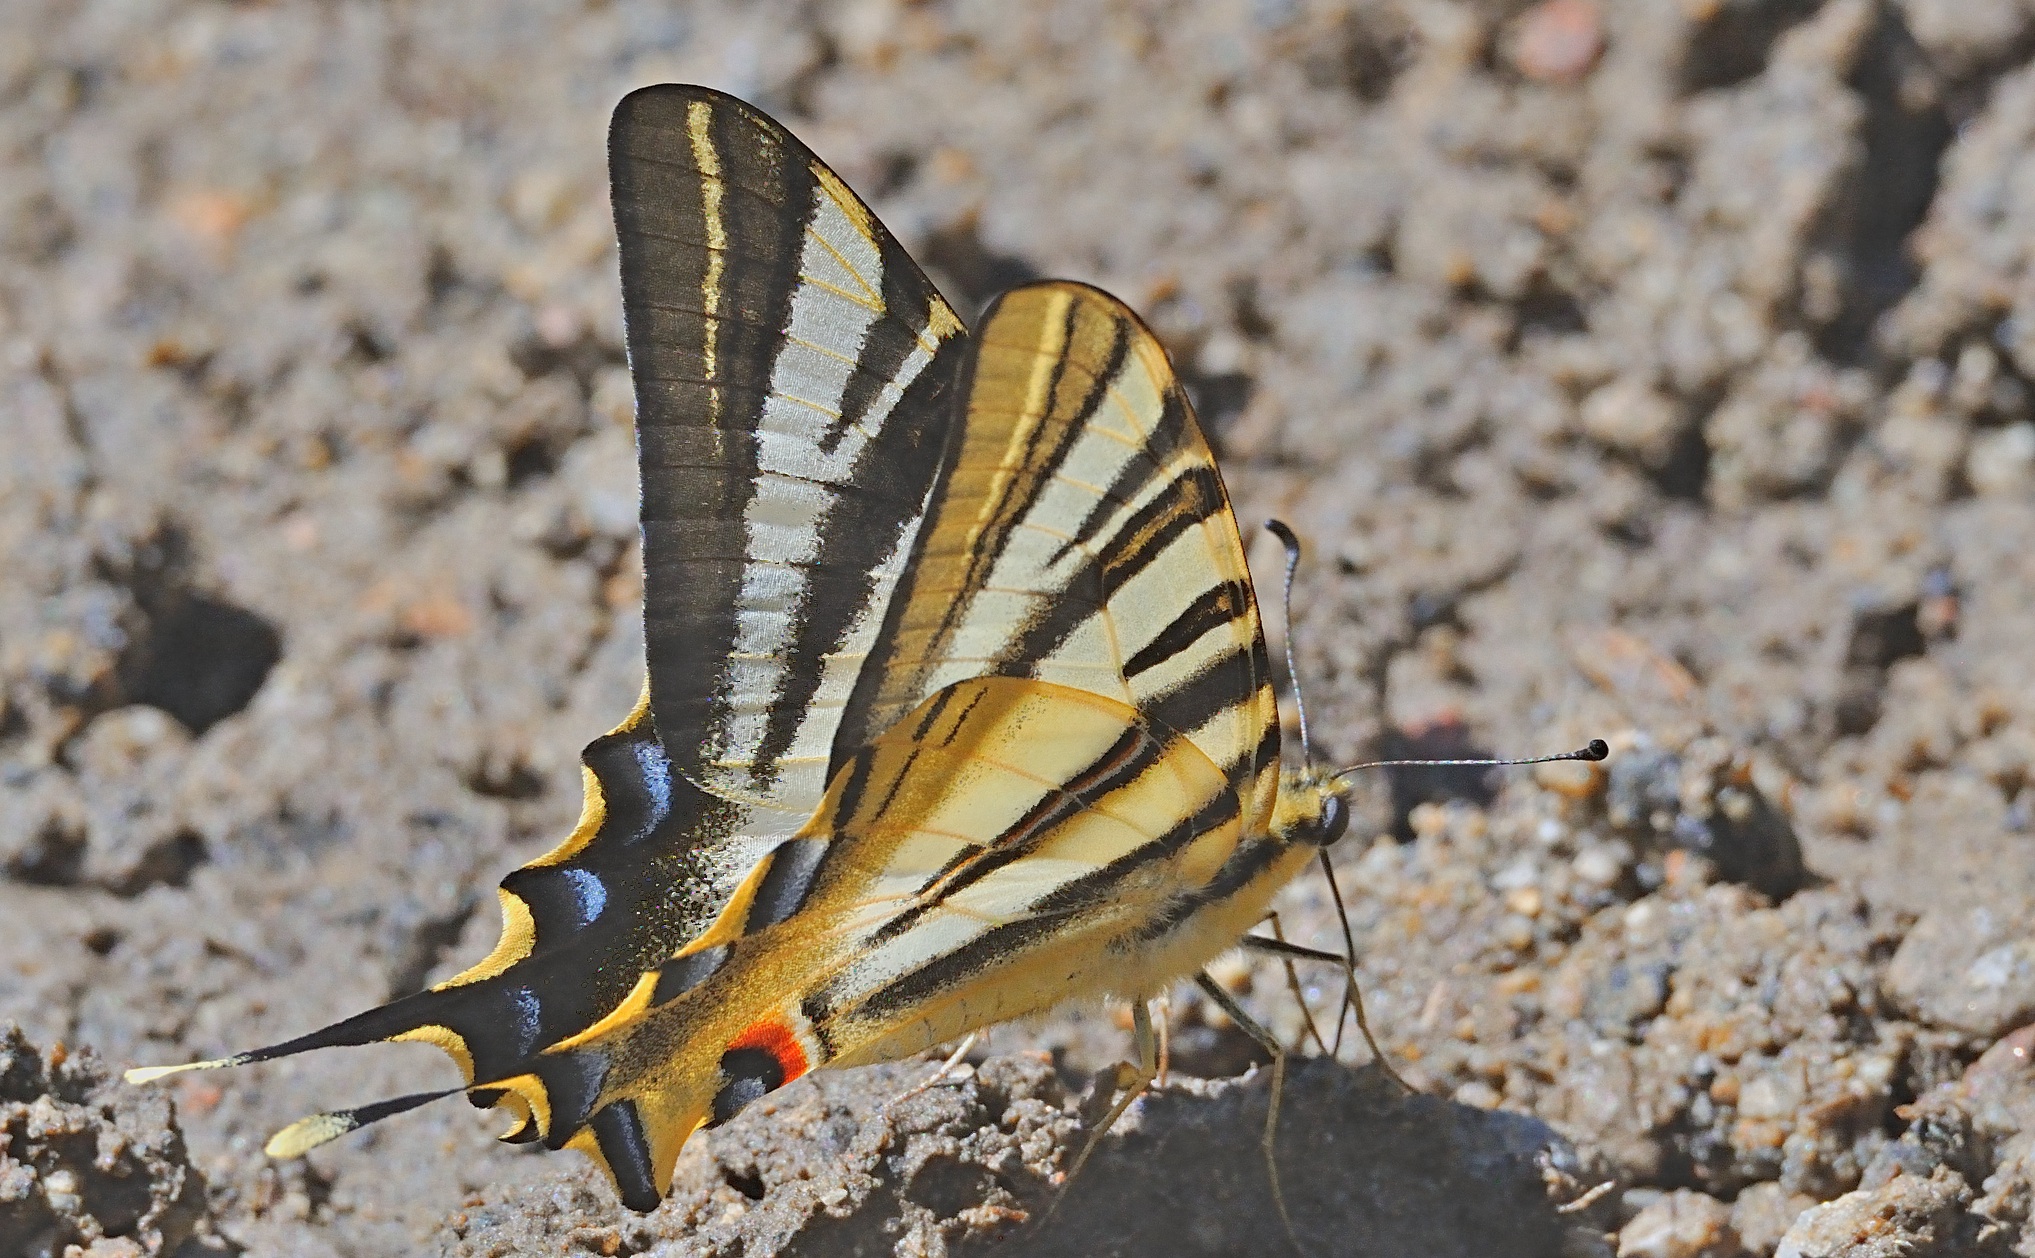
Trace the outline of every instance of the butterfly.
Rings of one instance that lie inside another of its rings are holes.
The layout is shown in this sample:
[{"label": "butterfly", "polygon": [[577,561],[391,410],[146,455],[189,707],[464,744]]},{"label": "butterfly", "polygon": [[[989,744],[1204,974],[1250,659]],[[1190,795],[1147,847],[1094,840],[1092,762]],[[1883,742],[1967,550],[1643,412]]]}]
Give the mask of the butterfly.
[{"label": "butterfly", "polygon": [[301,1120],[276,1135],[268,1152],[283,1157],[455,1091],[512,1117],[506,1140],[580,1149],[604,1169],[629,1209],[656,1207],[686,1139],[812,1069],[910,1057],[989,1025],[1103,994],[1132,1001],[1148,1064],[1147,1001],[1238,943],[1280,887],[1345,830],[1349,790],[1340,775],[1282,767],[1271,670],[1239,529],[1210,447],[1160,342],[1118,299],[1076,282],[1027,283],[996,298],[971,331],[865,204],[785,128],[744,102],[701,86],[661,85],[634,91],[616,107],[608,137],[628,354],[636,389],[648,680],[634,712],[583,750],[584,812],[566,840],[501,881],[501,938],[488,957],[445,982],[290,1041],[206,1063],[131,1071],[130,1080],[379,1041],[426,1041],[452,1056],[466,1083]]}]

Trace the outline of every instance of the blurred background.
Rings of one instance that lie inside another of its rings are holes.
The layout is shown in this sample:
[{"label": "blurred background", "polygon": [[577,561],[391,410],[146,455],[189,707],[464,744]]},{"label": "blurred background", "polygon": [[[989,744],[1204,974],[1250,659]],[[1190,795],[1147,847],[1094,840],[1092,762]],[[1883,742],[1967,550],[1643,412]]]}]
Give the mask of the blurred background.
[{"label": "blurred background", "polygon": [[[1151,320],[1189,384],[1246,524],[1279,514],[1311,544],[1294,596],[1297,655],[1323,755],[1555,751],[1601,733],[1620,749],[1608,773],[1380,778],[1341,852],[1380,1035],[1423,1091],[1549,1120],[1616,1181],[1607,1229],[1692,1217],[1737,1247],[1632,1253],[1770,1253],[1803,1208],[1911,1180],[1956,1244],[2017,1244],[2030,1196],[2020,1092],[1979,1105],[1972,1063],[2035,1014],[2034,843],[2035,613],[2035,9],[2012,0],[1134,0],[1059,3],[598,0],[12,0],[0,21],[0,1009],[37,1045],[89,1046],[117,1065],[209,1055],[294,1034],[459,970],[494,940],[493,881],[561,836],[578,812],[578,747],[629,710],[641,680],[633,450],[603,146],[608,110],[635,85],[690,80],[736,92],[781,118],[864,195],[964,313],[1029,277],[1073,276],[1114,290]],[[265,1253],[414,1253],[467,1196],[582,1172],[490,1144],[493,1119],[437,1110],[280,1169],[256,1153],[268,1129],[317,1107],[419,1089],[448,1069],[423,1048],[194,1079],[170,1090],[204,1180],[177,1217]],[[1073,1076],[1123,1052],[1115,1019],[1096,1011],[992,1038],[994,1051],[1041,1045]],[[1182,1069],[1226,1074],[1253,1058],[1221,1016],[1183,993],[1171,1008]],[[1301,1014],[1271,974],[1236,964],[1223,977],[1292,1042]],[[1325,894],[1310,881],[1290,895],[1288,933],[1331,946]],[[1955,1156],[1915,1135],[1917,1104],[1964,1133]],[[56,1205],[20,1234],[92,1239]]]}]

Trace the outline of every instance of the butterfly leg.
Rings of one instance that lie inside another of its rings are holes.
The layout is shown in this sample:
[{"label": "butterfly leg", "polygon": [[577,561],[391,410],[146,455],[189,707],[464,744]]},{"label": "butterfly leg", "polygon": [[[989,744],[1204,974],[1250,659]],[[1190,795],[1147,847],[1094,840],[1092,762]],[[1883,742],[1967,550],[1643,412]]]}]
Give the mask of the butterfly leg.
[{"label": "butterfly leg", "polygon": [[[1158,1073],[1156,1038],[1147,1001],[1141,999],[1131,1002],[1137,1065],[1122,1061],[1115,1066],[1110,1078],[1111,1088],[1107,1094],[1117,1099],[1091,1131],[1084,1147],[1067,1173],[1066,1186],[1070,1186],[1102,1138],[1127,1109],[1148,1089]],[[1063,1185],[1062,1200],[1066,1190]]]},{"label": "butterfly leg", "polygon": [[954,1050],[927,1079],[889,1101],[886,1106],[893,1106],[912,1099],[943,1083],[957,1071],[978,1042],[980,1031],[971,1031]]},{"label": "butterfly leg", "polygon": [[1346,983],[1346,1007],[1354,1007],[1359,1030],[1379,1067],[1407,1093],[1417,1091],[1395,1069],[1372,1033],[1365,1011],[1361,989],[1353,966],[1346,957],[1273,938],[1245,934],[1240,943],[1248,949],[1286,958],[1310,960],[1335,965],[1343,969]]},{"label": "butterfly leg", "polygon": [[1358,1027],[1376,1063],[1403,1091],[1410,1094],[1416,1090],[1398,1072],[1374,1036],[1367,1018],[1361,987],[1357,980],[1354,969],[1347,958],[1339,958],[1345,969],[1346,981]]},{"label": "butterfly leg", "polygon": [[1162,1089],[1166,1086],[1169,1072],[1170,1056],[1170,1032],[1171,1008],[1170,995],[1162,995],[1159,999],[1159,1016],[1155,1025],[1157,1036],[1157,1052],[1156,1085]]},{"label": "butterfly leg", "polygon": [[1289,1237],[1296,1249],[1305,1254],[1306,1248],[1299,1239],[1285,1201],[1278,1172],[1275,1140],[1287,1058],[1288,1054],[1275,1036],[1248,1014],[1230,993],[1204,971],[1196,976],[1196,984],[1234,1023],[1271,1055],[1272,1079],[1266,1124],[1261,1143],[1274,1201]]},{"label": "butterfly leg", "polygon": [[[1331,894],[1345,943],[1343,958],[1348,964],[1343,999],[1338,1011],[1332,1056],[1339,1056],[1347,1012],[1354,1002],[1357,1008],[1360,1029],[1365,1026],[1361,1004],[1361,997],[1355,983],[1354,970],[1356,947],[1347,909],[1341,893],[1333,862],[1324,847],[1317,855],[1318,865]],[[1374,1054],[1381,1063],[1385,1060],[1372,1043]]]},{"label": "butterfly leg", "polygon": [[[1301,1011],[1306,1031],[1317,1047],[1324,1055],[1333,1056],[1331,1050],[1319,1031],[1298,979],[1296,967],[1292,955],[1282,955],[1281,960],[1289,991],[1293,996]],[[1270,923],[1274,938],[1280,943],[1286,943],[1278,911],[1267,912],[1266,919]]]}]

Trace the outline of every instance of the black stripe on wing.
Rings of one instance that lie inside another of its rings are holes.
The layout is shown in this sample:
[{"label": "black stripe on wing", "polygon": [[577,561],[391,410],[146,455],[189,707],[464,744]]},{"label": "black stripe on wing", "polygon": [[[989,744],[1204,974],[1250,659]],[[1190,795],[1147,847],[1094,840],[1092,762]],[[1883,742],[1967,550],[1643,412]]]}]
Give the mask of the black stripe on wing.
[{"label": "black stripe on wing", "polygon": [[1055,556],[1055,563],[1075,549],[1093,544],[1114,515],[1136,500],[1144,489],[1163,475],[1163,471],[1198,434],[1183,394],[1176,388],[1168,390],[1158,421],[1147,431],[1142,449],[1129,459]]},{"label": "black stripe on wing", "polygon": [[1125,661],[1123,670],[1126,678],[1135,678],[1181,655],[1211,631],[1227,626],[1244,614],[1246,594],[1237,582],[1221,582],[1206,590],[1154,638]]},{"label": "black stripe on wing", "polygon": [[1055,790],[1049,791],[1016,822],[982,848],[961,852],[931,879],[921,893],[922,902],[899,913],[869,937],[871,946],[900,936],[953,895],[1032,853],[1054,835],[1055,830],[1111,793],[1135,781],[1164,755],[1164,745],[1141,726],[1131,725],[1113,745]]},{"label": "black stripe on wing", "polygon": [[[1101,369],[1086,382],[1067,423],[1039,425],[1022,454],[1023,488],[996,505],[994,531],[986,534],[970,565],[968,588],[970,594],[986,582],[1022,522],[1034,513],[1039,497],[1050,485],[1076,445],[1083,439],[1129,349],[1131,328],[1120,324],[1114,331],[1111,347]],[[1054,609],[1078,620],[1102,606],[1102,587],[1077,576],[1055,599]],[[1042,653],[1029,642],[1017,639],[1006,645],[991,673],[1022,676]],[[1050,416],[1062,416],[1068,355],[1054,363],[1043,412]],[[1073,339],[1082,308],[1079,304],[1069,304],[1062,336]],[[958,601],[949,613],[943,633],[970,611],[967,601]],[[973,388],[972,370],[963,374],[962,393],[966,398]],[[997,302],[984,313],[985,324],[996,315]]]},{"label": "black stripe on wing", "polygon": [[[768,717],[764,733],[754,753],[753,778],[760,780],[788,749],[822,681],[821,656],[841,642],[879,584],[876,570],[896,545],[907,525],[918,521],[935,462],[932,447],[945,438],[944,425],[929,423],[918,427],[893,421],[884,426],[863,456],[857,494],[840,496],[827,518],[802,614],[798,617],[787,652],[794,664]],[[902,413],[944,418],[951,403],[951,367],[937,363],[912,381],[897,409]]]}]

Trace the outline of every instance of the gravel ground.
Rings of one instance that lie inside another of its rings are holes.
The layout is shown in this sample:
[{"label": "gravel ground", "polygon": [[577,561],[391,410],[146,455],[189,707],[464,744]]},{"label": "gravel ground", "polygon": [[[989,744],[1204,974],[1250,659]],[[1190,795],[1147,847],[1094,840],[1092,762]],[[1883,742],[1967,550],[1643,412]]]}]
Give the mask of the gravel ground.
[{"label": "gravel ground", "polygon": [[[664,1209],[629,1217],[579,1162],[494,1144],[493,1118],[435,1107],[280,1166],[258,1153],[267,1132],[307,1111],[430,1087],[451,1069],[423,1046],[333,1055],[128,1091],[105,1071],[279,1040],[459,970],[494,940],[493,881],[556,840],[578,811],[578,747],[629,709],[641,680],[633,457],[601,136],[615,99],[650,81],[706,81],[776,112],[864,193],[964,310],[1034,274],[1097,281],[1147,314],[1193,387],[1245,519],[1280,514],[1309,539],[1292,626],[1321,753],[1556,749],[1605,735],[1613,761],[1497,777],[1381,774],[1338,853],[1374,1027],[1416,1096],[1399,1094],[1355,1041],[1288,1074],[1277,1161],[1295,1233],[1315,1252],[1630,1256],[2035,1254],[2035,650],[2035,9],[2013,0],[1122,0],[1067,3],[13,0],[0,24],[0,1013],[0,1252],[34,1254],[962,1253],[1275,1252],[1283,1228],[1259,1148],[1269,1071],[1234,1082],[1256,1050],[1189,989],[1169,1002],[1172,1079],[1061,1193],[1090,1127],[1086,1079],[1127,1050],[1121,1020],[1100,1008],[996,1032],[961,1076],[902,1102],[924,1064],[803,1081],[696,1144]],[[1318,1051],[1281,970],[1235,960],[1219,976],[1288,1041]],[[1287,936],[1326,947],[1340,939],[1325,886],[1310,875],[1281,900]],[[1301,972],[1298,985],[1330,1040],[1336,976]]]}]

